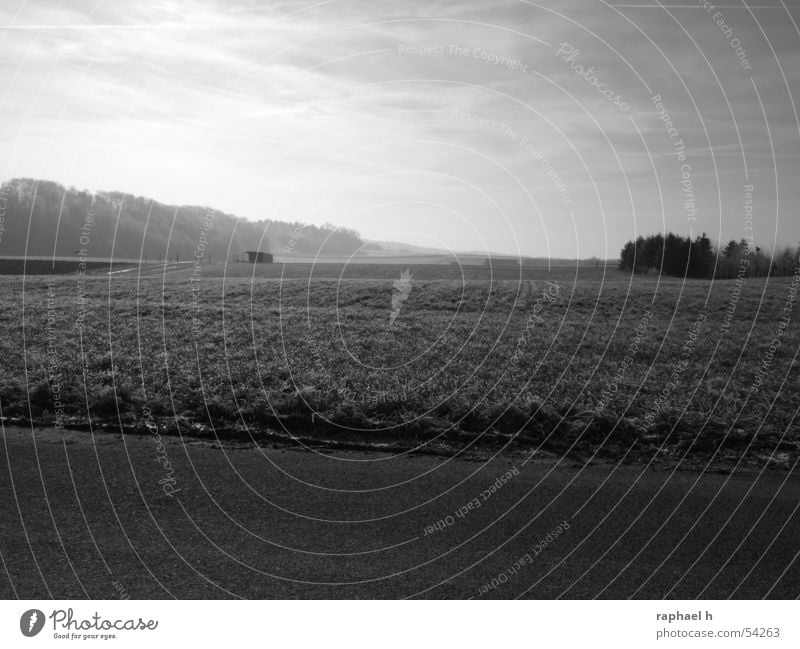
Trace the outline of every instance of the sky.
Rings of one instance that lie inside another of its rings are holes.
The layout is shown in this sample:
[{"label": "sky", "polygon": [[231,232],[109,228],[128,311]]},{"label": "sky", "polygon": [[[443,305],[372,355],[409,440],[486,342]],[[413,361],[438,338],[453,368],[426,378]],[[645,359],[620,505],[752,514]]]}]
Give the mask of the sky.
[{"label": "sky", "polygon": [[437,248],[571,258],[616,258],[624,242],[636,236],[668,231],[695,236],[704,231],[715,242],[751,236],[766,250],[800,242],[800,2],[796,0],[722,0],[718,2],[641,0],[533,2],[515,0],[381,1],[212,0],[117,3],[82,0],[3,0],[0,11],[0,180],[31,176],[91,190],[117,190],[173,204],[206,205],[250,219],[268,218],[356,228],[366,239],[401,241]]}]

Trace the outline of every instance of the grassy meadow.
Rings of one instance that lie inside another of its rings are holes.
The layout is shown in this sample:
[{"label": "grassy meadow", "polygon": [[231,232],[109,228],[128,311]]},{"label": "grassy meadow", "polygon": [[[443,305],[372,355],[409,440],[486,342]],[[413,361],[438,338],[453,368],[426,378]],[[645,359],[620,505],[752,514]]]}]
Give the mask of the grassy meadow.
[{"label": "grassy meadow", "polygon": [[278,264],[271,266],[174,264],[170,266],[121,267],[115,274],[3,275],[0,404],[6,422],[27,421],[145,431],[152,421],[171,433],[225,437],[273,435],[379,444],[519,447],[572,456],[667,462],[739,462],[789,468],[800,454],[800,428],[795,417],[800,398],[796,360],[800,306],[786,312],[792,277],[716,282],[629,275],[608,267],[537,269],[430,266],[411,267],[405,299],[392,301],[405,266],[386,264]]}]

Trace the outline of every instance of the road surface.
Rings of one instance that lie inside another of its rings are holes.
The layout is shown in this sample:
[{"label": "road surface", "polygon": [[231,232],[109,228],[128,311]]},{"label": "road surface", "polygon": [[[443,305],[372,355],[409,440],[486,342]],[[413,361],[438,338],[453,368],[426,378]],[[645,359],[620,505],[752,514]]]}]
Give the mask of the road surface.
[{"label": "road surface", "polygon": [[584,467],[522,455],[461,458],[226,445],[172,438],[4,427],[1,449],[0,597],[6,598],[322,598],[759,598],[800,596],[798,479],[787,472],[706,473],[597,465]]}]

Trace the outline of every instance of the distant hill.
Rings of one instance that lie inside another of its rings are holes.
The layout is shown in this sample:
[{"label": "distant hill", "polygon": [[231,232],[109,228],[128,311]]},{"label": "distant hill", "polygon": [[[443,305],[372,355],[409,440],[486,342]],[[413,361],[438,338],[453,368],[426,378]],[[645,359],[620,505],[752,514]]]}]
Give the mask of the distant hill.
[{"label": "distant hill", "polygon": [[493,265],[520,265],[535,267],[564,267],[617,265],[617,259],[607,260],[594,257],[583,259],[557,258],[518,256],[507,253],[471,250],[465,251],[453,251],[431,247],[420,246],[402,242],[378,240],[372,242],[381,248],[370,253],[372,257],[384,257],[390,261],[401,256],[408,258],[409,263],[415,263],[414,258],[418,257],[424,260],[417,263],[457,264],[466,265],[486,265],[491,258]]},{"label": "distant hill", "polygon": [[370,243],[376,244],[376,246],[381,251],[418,254],[435,255],[444,255],[451,256],[453,253],[447,249],[431,247],[421,246],[403,242],[380,240],[376,240]]},{"label": "distant hill", "polygon": [[[166,205],[148,198],[131,196],[117,191],[93,193],[66,187],[54,182],[30,179],[14,179],[3,184],[0,190],[0,216],[5,205],[5,215],[0,232],[0,256],[72,256],[83,248],[89,257],[124,259],[191,259],[201,242],[204,259],[220,260],[255,248],[285,255],[284,246],[289,246],[290,255],[351,255],[364,244],[356,231],[272,220],[248,221],[207,207]],[[91,211],[92,220],[86,221]]]}]

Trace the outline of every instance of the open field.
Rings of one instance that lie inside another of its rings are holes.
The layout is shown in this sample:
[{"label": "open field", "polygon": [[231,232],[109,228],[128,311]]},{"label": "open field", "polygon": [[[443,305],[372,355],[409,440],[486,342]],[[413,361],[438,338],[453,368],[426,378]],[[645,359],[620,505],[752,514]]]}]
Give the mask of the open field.
[{"label": "open field", "polygon": [[141,430],[154,424],[169,432],[231,439],[290,436],[333,443],[459,451],[474,446],[515,447],[586,459],[594,457],[674,464],[735,466],[738,462],[790,469],[800,455],[800,433],[795,417],[800,400],[800,383],[794,364],[800,340],[800,310],[789,301],[792,277],[746,281],[740,289],[735,283],[635,277],[606,268],[555,269],[412,266],[407,299],[393,305],[393,290],[406,267],[389,265],[179,264],[119,268],[125,272],[3,277],[0,404],[8,422],[28,420],[74,426],[101,425]]},{"label": "open field", "polygon": [[[7,257],[0,259],[0,275],[44,275],[75,274],[78,268],[78,258],[55,258],[47,259],[43,258]],[[83,262],[88,271],[108,271],[112,266],[108,260],[98,260],[88,259]],[[133,264],[129,262],[114,262],[113,267],[118,268],[130,268]]]}]

